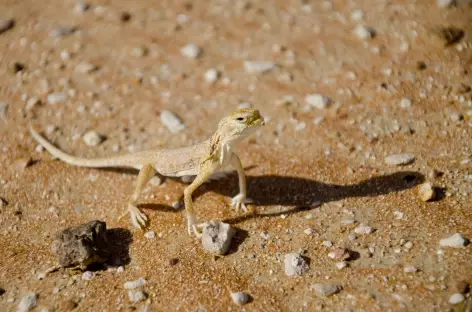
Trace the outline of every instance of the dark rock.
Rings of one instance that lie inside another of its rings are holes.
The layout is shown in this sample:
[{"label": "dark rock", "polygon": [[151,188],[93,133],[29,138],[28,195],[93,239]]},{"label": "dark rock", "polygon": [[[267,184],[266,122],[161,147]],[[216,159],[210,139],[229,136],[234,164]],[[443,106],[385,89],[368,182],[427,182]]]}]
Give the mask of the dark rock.
[{"label": "dark rock", "polygon": [[91,264],[99,262],[103,262],[107,260],[109,256],[107,236],[106,223],[96,220],[74,227],[68,228],[58,233],[52,247],[54,252],[58,255],[59,263],[62,267],[78,267],[84,269]]},{"label": "dark rock", "polygon": [[437,36],[442,40],[445,46],[450,46],[457,43],[461,41],[465,35],[465,31],[462,29],[455,27],[452,26],[448,27],[441,27],[438,29],[436,31]]}]

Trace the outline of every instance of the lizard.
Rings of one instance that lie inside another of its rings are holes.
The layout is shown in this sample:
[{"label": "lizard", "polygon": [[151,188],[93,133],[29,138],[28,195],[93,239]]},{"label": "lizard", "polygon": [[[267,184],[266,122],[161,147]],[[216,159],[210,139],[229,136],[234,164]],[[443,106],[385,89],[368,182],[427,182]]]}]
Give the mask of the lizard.
[{"label": "lizard", "polygon": [[126,211],[119,219],[120,219],[129,213],[132,225],[138,228],[144,228],[148,222],[148,218],[136,205],[141,192],[155,174],[170,177],[196,176],[192,183],[184,189],[184,202],[187,221],[187,227],[189,235],[193,233],[198,237],[202,237],[199,230],[202,226],[198,224],[192,198],[192,193],[212,176],[230,166],[236,170],[238,176],[239,194],[232,198],[231,205],[237,210],[247,211],[245,204],[247,200],[246,179],[243,166],[240,159],[235,150],[239,143],[264,125],[265,121],[258,110],[245,108],[237,110],[221,119],[214,134],[206,140],[191,146],[176,148],[157,148],[123,155],[93,159],[77,157],[66,153],[52,144],[30,125],[30,133],[36,141],[55,157],[71,165],[94,168],[117,167],[128,167],[138,169],[137,183],[132,194],[129,198]]}]

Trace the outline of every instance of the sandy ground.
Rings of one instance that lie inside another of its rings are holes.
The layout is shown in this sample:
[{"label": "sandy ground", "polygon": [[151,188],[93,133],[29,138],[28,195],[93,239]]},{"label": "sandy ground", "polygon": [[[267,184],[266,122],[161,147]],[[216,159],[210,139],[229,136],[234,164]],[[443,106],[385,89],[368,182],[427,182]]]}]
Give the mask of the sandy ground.
[{"label": "sandy ground", "polygon": [[[462,0],[453,8],[439,8],[435,1],[224,1],[93,1],[85,12],[72,1],[0,1],[0,19],[14,18],[15,27],[0,34],[0,196],[3,202],[0,213],[0,310],[13,312],[28,291],[38,295],[35,311],[130,311],[134,309],[160,311],[470,311],[472,302],[466,286],[472,279],[472,248],[441,247],[438,241],[457,232],[472,239],[472,118],[472,55],[471,51],[472,7]],[[133,229],[126,218],[118,222],[137,177],[135,172],[70,167],[38,149],[27,128],[31,122],[54,143],[72,154],[90,157],[121,154],[160,146],[183,146],[205,139],[214,132],[218,119],[242,105],[257,108],[270,121],[262,130],[239,146],[240,157],[247,168],[249,195],[254,201],[246,215],[230,209],[229,198],[237,194],[237,178],[234,174],[201,187],[195,199],[199,220],[226,220],[239,230],[228,255],[216,258],[204,252],[199,242],[187,234],[184,212],[171,207],[182,193],[186,184],[169,178],[160,186],[148,185],[139,202],[152,222],[146,231]],[[96,219],[106,221],[119,255],[107,269],[96,269],[89,281],[67,270],[59,270],[39,280],[38,276],[57,261],[50,247],[56,231]],[[290,252],[299,252],[310,260],[310,270],[300,277],[287,277],[283,270],[283,255]],[[149,300],[132,304],[122,284],[143,277],[149,282],[142,288]],[[345,269],[338,269],[329,255],[328,241],[355,254]],[[158,118],[164,108],[178,114],[187,128],[172,134]],[[465,31],[463,38],[447,47],[438,35],[439,27],[454,26]],[[417,185],[428,181],[440,189],[438,200],[424,203],[417,196]],[[407,166],[388,166],[383,158],[396,153],[412,153],[417,161]],[[342,285],[342,291],[325,299],[310,287],[318,282]],[[276,66],[266,73],[248,73],[243,61],[270,61]],[[323,94],[333,100],[325,109],[311,107],[304,98],[310,94]],[[81,137],[91,129],[107,137],[104,143],[89,148]],[[229,292],[246,291],[253,301],[242,307],[233,304]],[[190,42],[202,48],[202,53],[196,60],[182,55],[180,49]],[[353,32],[359,24],[375,29],[375,37],[362,39]],[[221,73],[215,83],[207,82],[203,74],[211,68]],[[361,222],[376,230],[371,234],[353,235]],[[68,98],[51,105],[47,95],[62,92]],[[448,302],[454,293],[464,293],[465,301],[454,305]],[[75,68],[85,62],[97,68],[89,72]],[[157,237],[150,239],[143,234],[153,230]],[[69,34],[63,33],[67,26],[76,28]]]}]

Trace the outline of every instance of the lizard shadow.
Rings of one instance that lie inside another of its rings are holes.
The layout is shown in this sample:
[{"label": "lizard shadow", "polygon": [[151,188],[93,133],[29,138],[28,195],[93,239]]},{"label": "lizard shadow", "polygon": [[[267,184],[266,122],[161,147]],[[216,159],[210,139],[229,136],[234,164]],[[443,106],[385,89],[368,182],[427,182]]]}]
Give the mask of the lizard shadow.
[{"label": "lizard shadow", "polygon": [[[373,197],[401,191],[412,188],[424,181],[424,177],[421,173],[410,171],[401,171],[390,174],[372,177],[355,184],[346,185],[330,184],[304,178],[285,176],[270,175],[258,176],[247,176],[247,182],[248,196],[252,201],[252,205],[259,206],[268,206],[272,205],[289,206],[293,207],[280,212],[270,213],[260,213],[256,211],[235,218],[231,218],[224,221],[231,224],[235,224],[249,219],[256,218],[274,217],[282,215],[289,215],[304,211],[310,210],[319,205],[348,198],[359,197]],[[238,187],[238,180],[236,174],[230,174],[228,178],[213,182],[209,184],[202,190],[196,193],[196,197],[203,192],[212,191],[225,196],[233,196],[237,193]]]}]

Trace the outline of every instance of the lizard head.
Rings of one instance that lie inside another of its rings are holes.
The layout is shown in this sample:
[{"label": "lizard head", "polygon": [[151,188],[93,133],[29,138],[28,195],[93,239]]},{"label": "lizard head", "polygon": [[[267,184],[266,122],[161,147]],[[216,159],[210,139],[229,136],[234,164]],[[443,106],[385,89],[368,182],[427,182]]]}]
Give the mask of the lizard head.
[{"label": "lizard head", "polygon": [[219,133],[223,135],[226,139],[231,141],[236,140],[243,139],[253,133],[265,124],[264,118],[260,115],[259,110],[253,109],[239,109],[234,112],[221,120],[218,126]]}]

